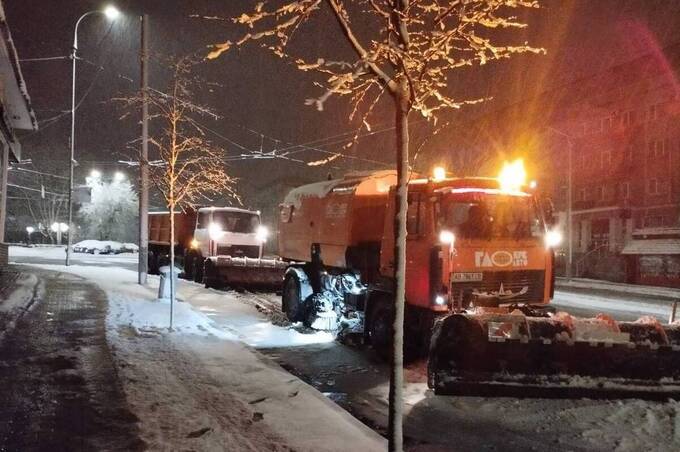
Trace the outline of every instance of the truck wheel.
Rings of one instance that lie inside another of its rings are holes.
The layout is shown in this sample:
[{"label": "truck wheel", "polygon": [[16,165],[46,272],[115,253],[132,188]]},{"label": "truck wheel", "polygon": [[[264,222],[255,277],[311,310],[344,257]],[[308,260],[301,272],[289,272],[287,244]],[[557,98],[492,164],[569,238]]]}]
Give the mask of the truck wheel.
[{"label": "truck wheel", "polygon": [[218,275],[217,270],[214,265],[210,259],[206,259],[204,262],[204,273],[203,278],[204,284],[206,288],[213,288],[217,289],[221,288],[221,282]]},{"label": "truck wheel", "polygon": [[204,266],[204,260],[201,256],[197,256],[193,260],[193,281],[199,283],[203,284]]},{"label": "truck wheel", "polygon": [[372,313],[368,332],[372,347],[381,358],[386,360],[390,358],[392,345],[393,333],[393,322],[394,314],[392,308],[384,301],[379,301],[375,306]]},{"label": "truck wheel", "polygon": [[289,321],[294,322],[302,321],[304,318],[304,303],[301,297],[300,283],[295,275],[289,275],[285,278],[282,295],[282,307]]},{"label": "truck wheel", "polygon": [[[370,323],[368,327],[368,334],[372,346],[381,359],[389,360],[392,354],[394,332],[393,328],[394,318],[394,312],[391,299],[386,298],[378,301],[374,307],[370,317]],[[410,363],[424,355],[422,349],[417,341],[421,335],[408,330],[405,320],[403,343],[403,359],[405,363]]]},{"label": "truck wheel", "polygon": [[193,280],[194,262],[194,257],[193,253],[189,252],[184,256],[183,265],[183,278],[187,280]]}]

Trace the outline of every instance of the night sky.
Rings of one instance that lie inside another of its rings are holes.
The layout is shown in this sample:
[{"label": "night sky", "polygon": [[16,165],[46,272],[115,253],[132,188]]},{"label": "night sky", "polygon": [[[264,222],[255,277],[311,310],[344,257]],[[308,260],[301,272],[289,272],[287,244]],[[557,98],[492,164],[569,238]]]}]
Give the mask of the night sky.
[{"label": "night sky", "polygon": [[[451,91],[463,96],[489,95],[495,99],[485,105],[446,115],[441,121],[453,124],[427,145],[417,164],[423,167],[434,161],[443,160],[456,149],[457,128],[474,116],[528,98],[569,81],[598,72],[615,63],[631,59],[649,50],[650,40],[663,46],[674,42],[680,2],[603,0],[599,1],[542,1],[543,8],[526,13],[530,25],[515,38],[547,49],[548,56],[529,55],[495,63],[470,71],[451,83]],[[230,17],[250,8],[254,2],[242,0],[129,0],[116,3],[126,16],[112,25],[99,15],[86,18],[79,31],[80,55],[89,62],[79,62],[77,83],[79,100],[87,93],[77,113],[76,153],[80,166],[76,174],[80,181],[95,166],[106,174],[126,168],[114,162],[134,155],[128,143],[139,135],[139,126],[132,120],[121,120],[124,111],[110,99],[131,94],[139,86],[139,14],[146,11],[151,17],[151,48],[156,55],[206,55],[209,45],[231,38],[237,30],[225,23],[194,18],[190,15]],[[348,108],[344,100],[332,101],[322,113],[304,105],[304,100],[321,92],[310,84],[314,79],[255,47],[248,47],[202,65],[198,71],[208,83],[196,100],[213,108],[222,118],[203,122],[216,133],[209,137],[233,155],[260,149],[269,150],[309,143],[328,151],[338,150],[347,140],[341,134],[353,131],[359,125],[347,122]],[[346,153],[351,157],[336,160],[332,166],[311,168],[300,162],[251,160],[229,162],[229,171],[239,177],[245,206],[267,209],[284,188],[352,170],[386,168],[393,156],[391,128],[392,115],[388,105],[382,105],[372,122],[375,130],[389,129],[360,140],[357,146]],[[22,136],[25,157],[38,162],[50,159],[56,173],[65,171],[68,160],[69,115],[61,112],[70,108],[71,65],[69,59],[20,63],[42,130]],[[20,59],[64,56],[69,54],[75,21],[83,12],[102,7],[102,2],[79,0],[5,0],[4,6]],[[330,51],[347,51],[334,22],[323,14],[299,35],[293,45],[307,55],[328,55]],[[156,64],[152,66],[151,87],[164,89],[164,71]],[[323,153],[297,148],[296,158],[309,162],[324,157]],[[413,127],[416,141],[427,135],[429,126],[418,121]]]}]

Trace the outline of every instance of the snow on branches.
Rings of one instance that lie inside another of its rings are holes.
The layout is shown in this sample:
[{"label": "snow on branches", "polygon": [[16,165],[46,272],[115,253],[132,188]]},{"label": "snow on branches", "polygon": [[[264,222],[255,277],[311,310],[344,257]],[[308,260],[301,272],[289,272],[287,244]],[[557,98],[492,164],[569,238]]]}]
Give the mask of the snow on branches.
[{"label": "snow on branches", "polygon": [[[216,58],[234,46],[238,47],[250,42],[257,42],[278,56],[287,58],[303,71],[316,71],[324,76],[324,93],[307,103],[321,110],[325,101],[333,95],[350,96],[355,106],[363,101],[371,105],[386,92],[405,98],[405,108],[416,111],[426,118],[436,120],[436,113],[443,108],[459,108],[464,105],[479,102],[485,99],[460,99],[453,97],[447,89],[451,73],[461,67],[486,64],[491,61],[508,58],[515,54],[528,52],[543,53],[542,49],[523,43],[519,45],[499,44],[492,39],[492,29],[518,29],[526,26],[513,12],[521,8],[538,8],[538,2],[533,0],[298,0],[272,3],[258,2],[252,10],[231,19],[233,23],[245,26],[247,30],[236,42],[228,41],[214,46],[207,58]],[[289,44],[296,31],[324,8],[331,12],[355,55],[353,60],[339,61],[321,54],[314,60],[289,54]]]},{"label": "snow on branches", "polygon": [[[193,208],[212,201],[213,196],[230,197],[238,201],[239,197],[235,191],[235,180],[225,172],[224,150],[212,144],[206,137],[203,125],[198,121],[203,118],[218,119],[217,115],[207,108],[193,102],[194,88],[200,82],[190,74],[196,60],[184,57],[171,62],[172,77],[169,85],[165,92],[149,88],[147,92],[151,120],[157,133],[149,136],[150,152],[149,173],[151,181],[162,195],[168,208],[175,209]],[[131,106],[140,106],[144,101],[144,94],[140,94],[131,98],[117,99]]]}]

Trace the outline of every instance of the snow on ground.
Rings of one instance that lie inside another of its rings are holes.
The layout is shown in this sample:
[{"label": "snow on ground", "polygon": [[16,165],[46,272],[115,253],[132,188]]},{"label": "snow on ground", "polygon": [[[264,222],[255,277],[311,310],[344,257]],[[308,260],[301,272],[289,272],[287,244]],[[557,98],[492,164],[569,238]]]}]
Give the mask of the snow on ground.
[{"label": "snow on ground", "polygon": [[[66,255],[65,250],[65,246],[42,247],[9,246],[9,259],[11,263],[14,258],[29,257],[33,258],[56,259],[65,259]],[[136,262],[138,259],[137,254],[129,253],[102,255],[93,255],[85,253],[73,253],[72,255],[82,261],[86,261],[89,263],[97,263],[103,260],[109,261]]]},{"label": "snow on ground", "polygon": [[564,278],[557,278],[557,288],[591,289],[618,292],[629,295],[633,294],[636,295],[676,299],[680,298],[680,289],[661,287],[628,284],[582,278],[576,278],[568,281]]},{"label": "snow on ground", "polygon": [[16,281],[15,280],[10,288],[6,288],[0,287],[3,291],[0,294],[0,342],[6,334],[15,328],[17,319],[29,308],[35,297],[39,297],[44,290],[44,285],[35,275],[29,274],[20,274]]},{"label": "snow on ground", "polygon": [[671,307],[670,303],[662,302],[657,303],[641,301],[631,301],[623,300],[619,297],[609,297],[601,295],[593,295],[556,290],[552,304],[567,311],[571,308],[576,308],[592,310],[599,310],[603,313],[620,312],[638,316],[648,315],[652,315],[667,323],[671,312]]},{"label": "snow on ground", "polygon": [[152,450],[261,450],[340,451],[349,450],[376,451],[386,449],[385,440],[311,387],[239,341],[227,323],[217,325],[213,314],[220,308],[221,315],[243,328],[238,330],[239,339],[253,333],[255,342],[284,345],[309,343],[310,339],[295,331],[269,324],[253,309],[219,292],[206,290],[197,285],[180,281],[179,298],[199,304],[200,310],[185,302],[175,302],[176,317],[175,332],[168,334],[169,304],[155,300],[159,278],[150,276],[150,284],[143,286],[136,285],[136,272],[120,268],[104,268],[93,266],[38,265],[46,269],[70,272],[93,281],[105,290],[110,301],[107,335],[122,378],[129,404],[141,421],[142,438]]}]

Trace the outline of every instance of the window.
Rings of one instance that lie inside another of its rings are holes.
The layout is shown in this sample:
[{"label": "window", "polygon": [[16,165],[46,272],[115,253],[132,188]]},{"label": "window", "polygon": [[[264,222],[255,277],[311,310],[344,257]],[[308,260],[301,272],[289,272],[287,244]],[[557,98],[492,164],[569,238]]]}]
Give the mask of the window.
[{"label": "window", "polygon": [[601,219],[597,220],[593,220],[591,224],[591,245],[594,249],[606,247],[609,242],[609,219]]},{"label": "window", "polygon": [[648,142],[648,154],[650,158],[656,158],[661,157],[666,155],[667,140],[656,140]]},{"label": "window", "polygon": [[620,193],[621,199],[630,199],[630,183],[628,182],[622,182],[620,186]]},{"label": "window", "polygon": [[579,199],[582,201],[587,201],[589,197],[589,192],[588,188],[584,187],[579,190]]},{"label": "window", "polygon": [[653,216],[646,216],[644,219],[644,227],[661,227],[665,226],[665,217],[660,215],[657,215]]},{"label": "window", "polygon": [[597,199],[600,201],[604,201],[606,196],[606,187],[603,185],[601,185],[597,187],[596,191],[597,195]]},{"label": "window", "polygon": [[653,104],[655,105],[650,105],[647,109],[645,113],[645,119],[647,122],[657,120],[659,116],[659,108],[658,104]]},{"label": "window", "polygon": [[622,124],[624,127],[628,127],[634,124],[635,117],[634,114],[634,110],[630,110],[625,112],[621,115],[621,120]]},{"label": "window", "polygon": [[421,206],[420,197],[417,195],[412,195],[408,205],[407,216],[407,232],[409,236],[415,236],[419,235],[420,231],[420,226]]},{"label": "window", "polygon": [[625,158],[628,163],[632,163],[634,159],[634,149],[633,145],[630,144],[626,146],[625,151]]},{"label": "window", "polygon": [[658,194],[659,192],[658,182],[656,178],[652,178],[647,181],[647,193],[650,194]]},{"label": "window", "polygon": [[601,167],[602,169],[606,169],[610,167],[611,165],[611,151],[609,150],[603,150],[601,154]]}]

